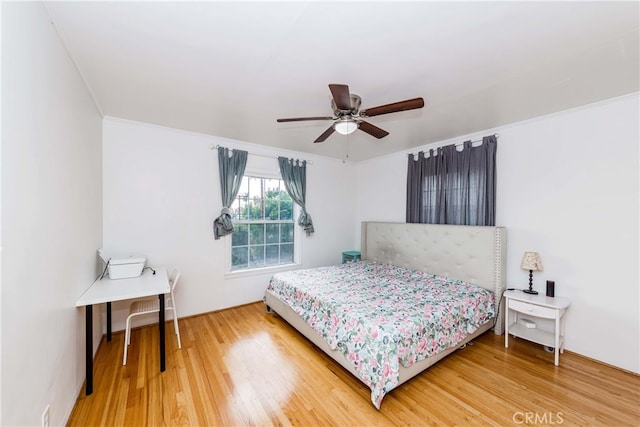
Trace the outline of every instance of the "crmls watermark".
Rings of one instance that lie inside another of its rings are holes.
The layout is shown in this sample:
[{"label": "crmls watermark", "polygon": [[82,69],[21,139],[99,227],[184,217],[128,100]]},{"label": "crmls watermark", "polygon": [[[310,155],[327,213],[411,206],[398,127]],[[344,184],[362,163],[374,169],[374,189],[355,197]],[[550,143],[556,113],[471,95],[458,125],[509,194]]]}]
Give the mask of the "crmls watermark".
[{"label": "crmls watermark", "polygon": [[562,412],[545,412],[541,413],[535,412],[515,412],[512,417],[513,422],[516,424],[533,424],[558,425],[563,424],[564,420]]}]

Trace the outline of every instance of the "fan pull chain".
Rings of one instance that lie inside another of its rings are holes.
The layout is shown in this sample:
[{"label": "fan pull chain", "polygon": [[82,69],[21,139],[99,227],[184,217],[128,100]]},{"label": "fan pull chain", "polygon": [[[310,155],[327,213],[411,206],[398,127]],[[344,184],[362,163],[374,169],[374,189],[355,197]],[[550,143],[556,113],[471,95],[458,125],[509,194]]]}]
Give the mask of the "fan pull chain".
[{"label": "fan pull chain", "polygon": [[349,161],[349,134],[347,134],[346,137],[346,155],[344,161],[343,159],[343,163],[345,163]]}]

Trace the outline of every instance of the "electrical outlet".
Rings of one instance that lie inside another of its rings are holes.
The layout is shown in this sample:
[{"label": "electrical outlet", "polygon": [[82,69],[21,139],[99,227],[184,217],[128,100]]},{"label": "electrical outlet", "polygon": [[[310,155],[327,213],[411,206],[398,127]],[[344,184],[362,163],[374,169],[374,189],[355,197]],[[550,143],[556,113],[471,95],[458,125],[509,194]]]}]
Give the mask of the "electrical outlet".
[{"label": "electrical outlet", "polygon": [[42,427],[49,427],[50,421],[50,407],[48,404],[42,414],[41,421]]}]

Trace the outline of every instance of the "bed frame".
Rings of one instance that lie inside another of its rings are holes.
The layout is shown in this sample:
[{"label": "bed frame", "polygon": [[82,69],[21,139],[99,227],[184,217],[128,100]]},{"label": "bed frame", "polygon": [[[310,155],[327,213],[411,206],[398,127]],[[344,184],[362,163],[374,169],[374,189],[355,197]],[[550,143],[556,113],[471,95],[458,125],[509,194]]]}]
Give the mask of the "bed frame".
[{"label": "bed frame", "polygon": [[[493,291],[498,305],[506,285],[506,231],[505,227],[419,224],[380,222],[363,222],[361,237],[361,258],[449,277],[469,282]],[[358,378],[353,367],[340,351],[331,349],[326,341],[286,304],[267,290],[265,297],[265,302],[268,311],[274,311],[329,356]],[[400,365],[400,379],[398,386],[426,369],[494,326],[494,320],[490,320],[470,335],[459,345],[414,364],[409,368]],[[500,311],[494,330],[497,335],[502,334],[504,314]]]}]

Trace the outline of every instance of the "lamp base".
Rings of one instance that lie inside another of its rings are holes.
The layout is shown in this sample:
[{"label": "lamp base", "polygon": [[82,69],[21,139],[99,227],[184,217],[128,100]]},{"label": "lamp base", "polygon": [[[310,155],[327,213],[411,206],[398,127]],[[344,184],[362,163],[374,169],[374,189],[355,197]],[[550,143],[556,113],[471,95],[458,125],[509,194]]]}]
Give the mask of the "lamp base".
[{"label": "lamp base", "polygon": [[523,289],[523,292],[529,294],[533,295],[537,295],[538,293],[537,291],[533,290],[532,285],[533,285],[532,278],[532,270],[529,270],[529,288],[527,289]]}]

